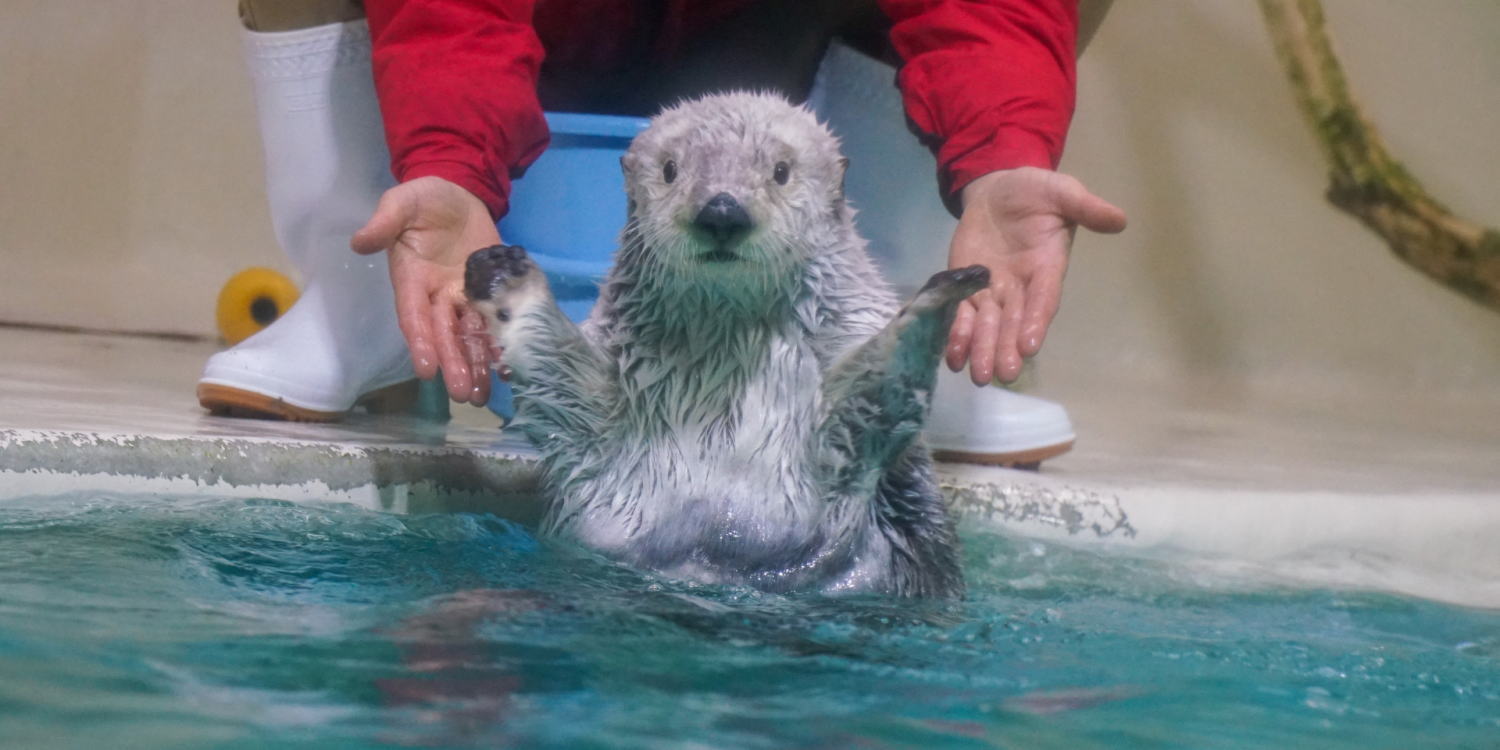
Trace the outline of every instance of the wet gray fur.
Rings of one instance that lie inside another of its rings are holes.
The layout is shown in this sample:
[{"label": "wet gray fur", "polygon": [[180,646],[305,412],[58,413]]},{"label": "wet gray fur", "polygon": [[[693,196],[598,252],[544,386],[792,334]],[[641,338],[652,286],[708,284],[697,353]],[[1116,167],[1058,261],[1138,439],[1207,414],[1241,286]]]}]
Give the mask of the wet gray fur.
[{"label": "wet gray fur", "polygon": [[[579,328],[566,319],[553,300],[544,277],[520,248],[494,247],[471,257],[467,283],[471,301],[484,312],[513,376],[519,426],[540,450],[550,499],[542,531],[568,536],[618,559],[677,578],[752,586],[769,591],[875,592],[914,596],[957,596],[963,589],[954,532],[920,439],[943,342],[958,302],[987,283],[982,267],[939,274],[903,309],[871,263],[842,194],[843,165],[836,138],[807,111],[773,95],[733,93],[683,103],[658,115],[622,157],[630,210],[616,261],[589,320]],[[706,230],[700,213],[711,197],[729,194],[747,213],[750,227],[727,239]]]}]

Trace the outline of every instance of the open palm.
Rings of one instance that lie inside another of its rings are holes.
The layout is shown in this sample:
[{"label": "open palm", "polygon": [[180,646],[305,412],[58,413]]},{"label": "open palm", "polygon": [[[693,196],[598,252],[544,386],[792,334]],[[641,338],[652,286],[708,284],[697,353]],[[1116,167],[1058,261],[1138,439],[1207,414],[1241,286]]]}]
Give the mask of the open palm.
[{"label": "open palm", "polygon": [[998,378],[1009,383],[1019,375],[1023,359],[1038,353],[1058,306],[1073,234],[1077,226],[1108,233],[1123,231],[1126,221],[1123,211],[1087,191],[1076,179],[1060,173],[1030,167],[989,173],[963,187],[963,213],[950,245],[949,268],[981,264],[991,269],[991,284],[961,305],[950,334],[946,357],[949,367],[958,372],[967,362],[973,382],[982,386]]},{"label": "open palm", "polygon": [[441,369],[449,396],[456,401],[482,405],[489,397],[489,365],[495,358],[484,332],[484,323],[466,303],[463,291],[464,266],[471,251],[500,243],[497,229],[482,201],[457,185],[437,177],[421,177],[389,189],[382,197],[372,218],[350,241],[354,251],[366,254],[387,250],[399,322],[418,376],[429,380]]}]

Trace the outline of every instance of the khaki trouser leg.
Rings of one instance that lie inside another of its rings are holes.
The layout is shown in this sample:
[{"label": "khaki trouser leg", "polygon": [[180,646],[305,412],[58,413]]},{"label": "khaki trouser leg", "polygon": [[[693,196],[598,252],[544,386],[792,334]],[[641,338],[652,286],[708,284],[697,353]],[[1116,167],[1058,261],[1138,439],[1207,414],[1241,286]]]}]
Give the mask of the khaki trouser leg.
[{"label": "khaki trouser leg", "polygon": [[365,18],[361,0],[239,0],[239,14],[244,27],[252,31],[269,32],[290,31]]},{"label": "khaki trouser leg", "polygon": [[1079,26],[1076,47],[1076,55],[1081,56],[1101,25],[1110,7],[1113,0],[1079,0]]}]

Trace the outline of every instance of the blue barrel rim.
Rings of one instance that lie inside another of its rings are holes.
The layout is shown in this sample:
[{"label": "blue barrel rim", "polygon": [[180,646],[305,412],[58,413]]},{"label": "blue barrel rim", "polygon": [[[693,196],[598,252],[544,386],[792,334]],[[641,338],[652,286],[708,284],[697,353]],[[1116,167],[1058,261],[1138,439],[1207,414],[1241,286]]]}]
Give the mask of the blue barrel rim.
[{"label": "blue barrel rim", "polygon": [[551,132],[558,135],[575,135],[632,139],[649,125],[649,118],[617,115],[604,115],[583,113],[545,112],[544,116]]}]

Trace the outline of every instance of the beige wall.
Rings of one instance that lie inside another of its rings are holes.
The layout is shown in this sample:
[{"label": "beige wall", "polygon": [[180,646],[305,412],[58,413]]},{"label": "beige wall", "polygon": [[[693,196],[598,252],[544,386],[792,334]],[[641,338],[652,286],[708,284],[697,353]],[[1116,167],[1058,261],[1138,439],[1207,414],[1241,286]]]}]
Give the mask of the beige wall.
[{"label": "beige wall", "polygon": [[[1080,237],[1063,304],[1039,371],[1081,372],[1209,370],[1228,379],[1359,373],[1426,387],[1500,387],[1500,319],[1406,269],[1372,235],[1322,202],[1323,170],[1274,60],[1254,5],[1246,0],[1119,0],[1081,66],[1080,108],[1064,167],[1128,210],[1133,226],[1119,238]],[[231,3],[196,0],[8,0],[0,6],[0,250],[0,320],[208,334],[216,289],[231,272],[251,264],[281,265],[266,218],[248,80],[242,66]],[[1500,48],[1500,4],[1489,0],[1328,0],[1329,14],[1353,84],[1395,150],[1441,199],[1469,217],[1499,224]]]},{"label": "beige wall", "polygon": [[[1242,0],[1197,1],[1119,0],[1081,64],[1079,107],[1064,166],[1130,213],[1128,233],[1110,238],[1079,236],[1060,314],[1039,371],[1136,369],[1207,369],[1229,378],[1295,378],[1311,373],[1378,375],[1412,385],[1500,388],[1500,317],[1423,278],[1396,260],[1374,235],[1324,202],[1325,170],[1281,73],[1254,3]],[[1330,24],[1352,84],[1396,152],[1437,196],[1463,215],[1500,226],[1500,146],[1500,3],[1484,0],[1326,0]]]},{"label": "beige wall", "polygon": [[0,280],[0,320],[55,323],[103,328],[210,333],[213,328],[213,301],[222,282],[239,267],[257,264],[284,265],[270,232],[261,185],[260,157],[247,78],[241,60],[233,3],[226,0],[6,0],[0,6],[0,254],[6,265]]}]

